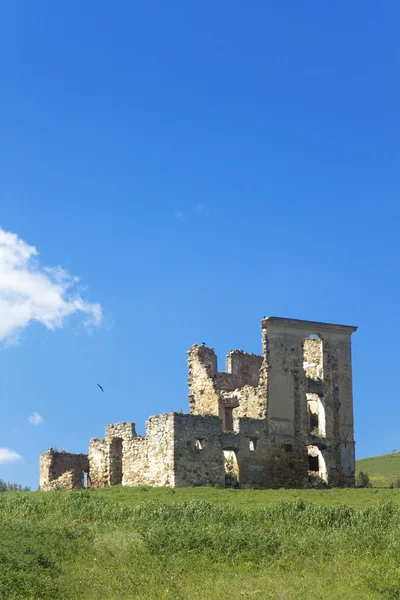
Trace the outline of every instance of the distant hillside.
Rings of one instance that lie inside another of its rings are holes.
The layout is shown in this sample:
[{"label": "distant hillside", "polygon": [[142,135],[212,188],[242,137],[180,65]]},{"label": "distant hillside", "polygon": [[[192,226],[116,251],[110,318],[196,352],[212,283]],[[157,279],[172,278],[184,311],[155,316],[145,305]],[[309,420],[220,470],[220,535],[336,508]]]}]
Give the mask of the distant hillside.
[{"label": "distant hillside", "polygon": [[371,481],[374,487],[387,487],[392,483],[396,483],[400,478],[400,452],[369,458],[360,459],[356,461],[356,468],[357,472],[363,471],[368,473]]}]

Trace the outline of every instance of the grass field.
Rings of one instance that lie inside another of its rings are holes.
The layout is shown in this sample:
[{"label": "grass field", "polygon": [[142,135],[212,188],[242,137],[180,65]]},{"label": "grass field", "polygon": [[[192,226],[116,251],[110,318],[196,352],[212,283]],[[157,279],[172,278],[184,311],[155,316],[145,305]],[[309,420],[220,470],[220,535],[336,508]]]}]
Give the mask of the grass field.
[{"label": "grass field", "polygon": [[[0,493],[0,600],[97,600],[220,599],[239,600],[247,598],[289,600],[400,599],[400,489],[272,490],[260,491],[207,488],[165,489],[117,487],[77,492],[27,493]],[[361,460],[358,468],[378,477],[380,484],[397,479],[396,466],[400,462],[396,456]]]},{"label": "grass field", "polygon": [[78,492],[28,493],[5,493],[0,495],[0,598],[10,600],[129,599],[133,598],[210,599],[274,598],[285,599],[400,598],[400,490],[361,489],[347,490],[260,491],[224,490],[209,488],[173,490],[140,488],[116,488]]},{"label": "grass field", "polygon": [[400,480],[400,454],[392,454],[369,458],[362,459],[357,462],[357,470],[359,471],[368,472],[370,480],[374,487],[388,487],[391,483],[395,483]]}]

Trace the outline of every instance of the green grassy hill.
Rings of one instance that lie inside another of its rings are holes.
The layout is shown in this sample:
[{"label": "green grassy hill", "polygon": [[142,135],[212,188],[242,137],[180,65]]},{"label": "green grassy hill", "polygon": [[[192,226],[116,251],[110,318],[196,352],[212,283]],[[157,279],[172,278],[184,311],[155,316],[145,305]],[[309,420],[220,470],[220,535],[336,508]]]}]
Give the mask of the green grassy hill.
[{"label": "green grassy hill", "polygon": [[400,595],[400,572],[397,565],[400,552],[400,489],[288,490],[253,491],[206,488],[179,489],[115,488],[77,492],[21,493],[0,493],[0,600],[121,600],[136,599],[207,600],[280,599],[289,600],[398,599]]},{"label": "green grassy hill", "polygon": [[400,453],[395,453],[391,454],[357,460],[357,472],[363,471],[369,473],[370,480],[374,487],[387,487],[392,483],[396,484],[400,479]]}]

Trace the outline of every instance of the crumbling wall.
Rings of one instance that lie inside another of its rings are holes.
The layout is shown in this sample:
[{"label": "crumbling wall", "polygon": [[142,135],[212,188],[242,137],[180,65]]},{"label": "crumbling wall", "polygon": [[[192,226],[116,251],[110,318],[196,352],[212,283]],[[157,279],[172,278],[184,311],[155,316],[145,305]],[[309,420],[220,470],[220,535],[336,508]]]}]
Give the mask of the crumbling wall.
[{"label": "crumbling wall", "polygon": [[122,483],[123,475],[123,464],[125,449],[131,442],[136,437],[135,424],[131,422],[120,422],[114,424],[106,425],[104,439],[94,438],[90,440],[89,452],[88,456],[89,462],[89,470],[88,487],[105,487]]},{"label": "crumbling wall", "polygon": [[89,467],[88,487],[107,487],[110,483],[109,445],[105,439],[93,438],[90,441],[88,457]]},{"label": "crumbling wall", "polygon": [[285,488],[304,488],[309,487],[308,478],[308,458],[306,446],[302,443],[283,438],[272,438],[268,445],[266,462],[267,464],[266,469],[267,475],[265,481],[265,487],[274,489]]},{"label": "crumbling wall", "polygon": [[189,401],[191,414],[214,415],[221,415],[221,401],[233,395],[240,400],[233,413],[234,418],[244,417],[265,418],[265,386],[262,385],[263,357],[253,354],[249,354],[239,350],[229,352],[226,359],[226,372],[217,372],[217,358],[213,350],[204,346],[194,345],[189,351]]},{"label": "crumbling wall", "polygon": [[242,418],[265,419],[266,415],[266,392],[265,387],[261,383],[258,387],[245,386],[240,389],[239,406],[233,410],[233,418]]},{"label": "crumbling wall", "polygon": [[241,388],[247,385],[249,386],[256,387],[259,385],[260,371],[264,357],[254,354],[247,353],[240,350],[236,350],[228,352],[226,359],[226,372],[232,375],[232,377],[234,388]]},{"label": "crumbling wall", "polygon": [[193,345],[188,352],[188,374],[189,396],[190,411],[192,414],[217,415],[219,414],[217,389],[213,386],[217,375],[217,358],[213,350],[202,345]]},{"label": "crumbling wall", "polygon": [[142,485],[159,486],[174,486],[174,412],[150,417],[146,423],[146,436],[133,438],[125,443],[123,449],[123,485],[132,486]]},{"label": "crumbling wall", "polygon": [[247,488],[263,488],[267,486],[268,470],[267,452],[268,450],[268,434],[265,419],[257,419],[242,418],[234,420],[235,430],[237,437],[236,441],[233,436],[223,436],[222,444],[225,450],[232,450],[236,452],[238,467],[238,479],[240,487]]},{"label": "crumbling wall", "polygon": [[135,428],[135,424],[132,422],[118,422],[118,423],[106,425],[105,432],[105,439],[109,442],[115,438],[119,438],[123,440],[130,440],[137,435]]},{"label": "crumbling wall", "polygon": [[220,419],[214,416],[188,415],[174,413],[174,457],[175,487],[216,485],[224,487],[225,481],[224,458],[221,442],[222,427]]},{"label": "crumbling wall", "polygon": [[40,490],[47,491],[58,489],[70,490],[75,489],[80,489],[84,487],[84,473],[89,473],[88,456],[85,454],[75,454],[64,452],[58,452],[52,449],[50,449],[40,456]]}]

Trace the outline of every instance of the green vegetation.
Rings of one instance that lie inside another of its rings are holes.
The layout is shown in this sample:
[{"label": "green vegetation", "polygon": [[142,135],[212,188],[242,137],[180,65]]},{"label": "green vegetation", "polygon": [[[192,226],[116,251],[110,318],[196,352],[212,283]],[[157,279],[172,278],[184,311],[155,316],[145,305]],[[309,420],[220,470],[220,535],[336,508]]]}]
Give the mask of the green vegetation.
[{"label": "green vegetation", "polygon": [[7,482],[1,479],[0,480],[0,492],[24,492],[29,491],[31,490],[27,487],[22,487],[22,485],[14,482]]},{"label": "green vegetation", "polygon": [[370,481],[368,473],[364,473],[363,471],[359,471],[356,475],[355,480],[355,484],[357,488],[360,488],[373,487],[372,483]]},{"label": "green vegetation", "polygon": [[370,482],[375,487],[388,487],[393,483],[396,487],[398,481],[400,478],[400,454],[393,450],[392,454],[362,459],[357,461],[357,472],[361,472],[368,473]]},{"label": "green vegetation", "polygon": [[127,488],[118,487],[77,492],[25,493],[0,494],[0,599],[15,600],[103,600],[211,599],[275,598],[294,599],[400,599],[400,576],[398,565],[400,550],[400,489],[286,490],[253,491],[209,488],[169,489]]},{"label": "green vegetation", "polygon": [[366,473],[374,488],[318,490],[242,490],[210,488],[189,488],[173,490],[165,488],[110,488],[77,492],[36,492],[0,494],[0,600],[95,600],[219,599],[240,600],[248,598],[269,599],[377,599],[398,600],[400,596],[400,572],[398,566],[400,551],[400,454],[358,460],[358,480],[368,483]]}]

